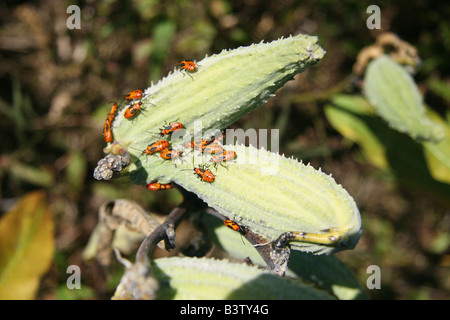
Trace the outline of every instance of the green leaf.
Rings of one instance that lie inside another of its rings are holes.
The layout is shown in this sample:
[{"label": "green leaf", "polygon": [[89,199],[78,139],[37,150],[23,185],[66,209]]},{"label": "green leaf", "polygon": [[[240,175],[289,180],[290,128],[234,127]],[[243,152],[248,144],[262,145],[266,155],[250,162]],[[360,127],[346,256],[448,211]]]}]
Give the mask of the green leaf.
[{"label": "green leaf", "polygon": [[[325,114],[334,128],[347,138],[360,146],[366,160],[373,165],[391,172],[403,183],[409,187],[414,186],[435,192],[446,196],[450,196],[450,186],[439,181],[445,181],[447,175],[448,161],[446,161],[448,153],[448,137],[439,143],[427,142],[420,143],[413,140],[408,136],[388,127],[385,121],[374,115],[372,110],[366,107],[367,103],[364,99],[358,96],[343,95],[337,97],[329,104],[325,106]],[[443,122],[429,111],[427,115],[435,121],[441,122],[443,127]]]},{"label": "green leaf", "polygon": [[293,274],[306,282],[310,282],[314,283],[320,288],[342,300],[366,299],[366,295],[353,274],[346,266],[346,265],[333,255],[322,255],[318,256],[296,251],[298,252],[292,252],[290,259],[289,268],[286,274],[289,275]]},{"label": "green leaf", "polygon": [[331,104],[327,104],[324,109],[325,115],[332,126],[343,136],[359,145],[366,160],[377,167],[384,169],[389,168],[389,163],[386,154],[386,149],[380,137],[373,130],[369,124],[370,119],[375,119],[373,109],[364,97],[353,95],[336,95],[332,100]]},{"label": "green leaf", "polygon": [[388,122],[389,126],[394,129],[407,134],[416,140],[437,142],[443,139],[445,134],[442,127],[428,118],[426,115],[421,95],[413,79],[400,65],[393,61],[387,56],[383,55],[370,62],[367,68],[364,79],[364,88],[365,94],[370,102],[374,107],[378,115]]},{"label": "green leaf", "polygon": [[11,160],[11,164],[9,168],[10,174],[16,178],[41,187],[49,187],[54,185],[54,177],[52,173],[48,168],[31,166],[16,160]]},{"label": "green leaf", "polygon": [[84,187],[84,183],[85,179],[87,165],[85,155],[77,151],[70,151],[68,155],[69,158],[68,163],[66,170],[66,178],[72,192],[78,193]]},{"label": "green leaf", "polygon": [[428,166],[430,170],[430,174],[438,181],[444,182],[450,184],[450,128],[449,123],[444,121],[437,113],[430,110],[428,110],[428,116],[435,122],[440,124],[445,131],[445,138],[441,141],[437,143],[429,142],[423,142],[425,156]]},{"label": "green leaf", "polygon": [[262,299],[270,300],[281,299],[285,300],[312,299],[334,299],[329,294],[297,279],[284,278],[276,276],[256,267],[238,263],[232,263],[226,260],[219,260],[203,258],[171,257],[173,258],[163,258],[152,261],[152,275],[159,283],[158,299],[214,300],[235,299],[257,300]]},{"label": "green leaf", "polygon": [[450,102],[450,84],[447,82],[438,78],[434,77],[428,79],[427,83],[429,87],[430,90],[435,94],[439,96],[448,102]]}]

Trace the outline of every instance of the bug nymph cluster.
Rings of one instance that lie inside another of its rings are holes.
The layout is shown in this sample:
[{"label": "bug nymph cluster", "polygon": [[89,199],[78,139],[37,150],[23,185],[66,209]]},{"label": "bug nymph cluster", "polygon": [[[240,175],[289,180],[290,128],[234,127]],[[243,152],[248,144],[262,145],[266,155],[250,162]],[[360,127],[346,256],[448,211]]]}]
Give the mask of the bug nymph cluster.
[{"label": "bug nymph cluster", "polygon": [[[197,166],[193,165],[193,169],[184,169],[187,170],[193,170],[193,173],[202,181],[209,183],[213,183],[216,178],[215,174],[209,168],[212,164],[217,169],[217,165],[223,165],[224,162],[232,160],[236,157],[236,153],[233,151],[225,151],[221,143],[223,135],[217,138],[215,136],[208,139],[198,139],[184,144],[184,150],[188,149],[190,154],[193,152],[200,152],[202,156],[205,155],[209,155],[210,157],[208,161]],[[146,149],[141,152],[141,155],[152,155],[159,152],[160,157],[165,160],[172,160],[176,167],[176,163],[174,160],[180,159],[185,151],[173,148],[168,140],[158,140],[148,145]],[[161,139],[165,137],[170,138],[172,134],[184,128],[184,125],[180,122],[173,122],[160,128],[158,135]],[[169,184],[161,184],[156,181],[154,181],[147,185],[148,190],[163,190],[170,189]]]},{"label": "bug nymph cluster", "polygon": [[[209,183],[213,183],[216,177],[209,169],[209,165],[213,164],[216,169],[218,164],[223,165],[222,163],[234,159],[236,155],[235,151],[224,151],[220,142],[223,138],[223,134],[220,138],[215,138],[195,140],[184,145],[184,147],[199,151],[203,154],[207,154],[212,155],[208,164],[204,164],[193,168],[194,174],[203,181]],[[145,150],[141,151],[141,155],[152,155],[158,153],[163,160],[174,160],[181,157],[183,152],[172,148],[169,141],[163,138],[170,138],[172,134],[184,128],[184,125],[180,122],[175,121],[168,124],[164,124],[159,130],[158,135],[161,139],[148,144]],[[124,96],[123,101],[131,102],[124,113],[124,118],[129,119],[134,118],[143,104],[143,100],[147,100],[150,95],[145,96],[142,90],[133,90]],[[105,123],[103,132],[105,141],[110,144],[113,141],[112,124],[116,116],[117,111],[120,106],[116,102],[112,107],[108,115]],[[157,181],[153,181],[146,185],[148,190],[156,191],[157,190],[166,190],[174,188],[172,183],[161,183]],[[179,66],[190,72],[195,72],[198,68],[194,61],[190,60],[184,60],[180,62]]]},{"label": "bug nymph cluster", "polygon": [[[216,139],[216,138],[196,140],[186,144],[184,148],[191,148],[204,154],[208,154],[212,155],[208,164],[204,164],[193,168],[194,174],[204,182],[211,183],[215,181],[215,175],[209,170],[209,166],[213,164],[217,171],[217,165],[235,158],[236,154],[232,151],[224,151],[220,141],[223,137]],[[150,94],[145,95],[142,90],[137,89],[126,94],[120,104],[114,103],[105,121],[103,133],[105,142],[110,143],[113,141],[112,124],[119,109],[125,101],[126,109],[123,114],[124,118],[130,120],[134,119],[138,113],[144,112],[141,109],[143,102],[149,98]],[[159,153],[160,157],[164,160],[174,160],[180,158],[184,152],[174,149],[166,138],[170,138],[172,134],[184,128],[183,123],[174,121],[168,124],[164,124],[159,130],[158,135],[161,139],[148,144],[145,150],[141,150],[141,155],[151,155]],[[198,66],[194,60],[183,60],[179,62],[179,67],[186,72],[193,73],[198,70]],[[173,183],[161,183],[157,181],[153,181],[146,185],[148,190],[165,190],[173,188]]]}]

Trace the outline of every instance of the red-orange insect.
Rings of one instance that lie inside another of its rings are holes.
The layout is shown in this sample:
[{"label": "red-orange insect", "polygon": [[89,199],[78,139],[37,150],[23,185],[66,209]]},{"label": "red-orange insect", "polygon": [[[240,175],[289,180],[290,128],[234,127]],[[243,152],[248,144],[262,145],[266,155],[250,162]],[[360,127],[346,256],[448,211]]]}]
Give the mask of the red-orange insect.
[{"label": "red-orange insect", "polygon": [[203,147],[203,153],[216,154],[224,153],[223,152],[223,148],[222,146],[217,139],[211,143]]},{"label": "red-orange insect", "polygon": [[171,148],[166,148],[162,150],[161,150],[160,154],[161,158],[168,160],[181,156],[182,153],[180,151],[174,150]]},{"label": "red-orange insect", "polygon": [[215,163],[215,164],[230,160],[234,159],[236,157],[236,153],[233,151],[224,151],[222,154],[213,156],[210,161]]},{"label": "red-orange insect", "polygon": [[160,140],[148,145],[148,146],[142,153],[148,154],[152,154],[165,149],[168,148],[169,144],[169,142],[165,140]]},{"label": "red-orange insect", "polygon": [[127,100],[141,99],[143,95],[143,91],[139,90],[134,90],[127,94],[124,98]]},{"label": "red-orange insect", "polygon": [[194,150],[199,150],[203,151],[206,146],[213,142],[213,140],[211,139],[201,139],[185,144],[186,149],[187,148],[190,147],[196,149]]},{"label": "red-orange insect", "polygon": [[141,101],[137,103],[136,103],[133,105],[127,108],[127,109],[124,114],[124,116],[127,120],[128,119],[135,115],[138,110],[139,110],[143,103]]},{"label": "red-orange insect", "polygon": [[147,185],[147,189],[152,191],[163,190],[172,189],[173,187],[174,186],[170,183],[166,184],[162,184],[157,182],[154,182]]},{"label": "red-orange insect", "polygon": [[175,122],[170,124],[163,129],[161,130],[160,135],[161,137],[172,133],[183,128],[183,124],[179,122]]},{"label": "red-orange insect", "polygon": [[179,66],[183,68],[188,71],[193,72],[197,70],[199,68],[193,60],[183,60],[179,62]]},{"label": "red-orange insect", "polygon": [[215,178],[214,174],[210,171],[204,168],[194,168],[194,173],[202,180],[206,182],[210,183],[214,182]]},{"label": "red-orange insect", "polygon": [[245,234],[245,228],[238,225],[236,222],[229,219],[225,219],[227,220],[224,220],[224,224],[229,228],[242,234]]},{"label": "red-orange insect", "polygon": [[104,135],[104,140],[109,143],[110,142],[112,142],[112,133],[111,126],[116,114],[118,106],[116,102],[112,107],[109,114],[108,115],[104,125],[103,133]]}]

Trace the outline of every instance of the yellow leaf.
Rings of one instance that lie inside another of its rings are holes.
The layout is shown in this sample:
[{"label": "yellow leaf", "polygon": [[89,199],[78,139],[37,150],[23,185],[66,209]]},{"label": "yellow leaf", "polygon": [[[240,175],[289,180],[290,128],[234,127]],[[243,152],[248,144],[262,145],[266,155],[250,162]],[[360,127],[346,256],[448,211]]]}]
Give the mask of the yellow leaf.
[{"label": "yellow leaf", "polygon": [[54,226],[52,214],[46,202],[45,193],[41,191],[37,191],[26,195],[17,203],[13,209],[5,214],[0,220],[0,300],[15,299],[33,299],[38,289],[40,278],[48,269],[52,260],[54,252],[54,235],[53,237]]},{"label": "yellow leaf", "polygon": [[444,120],[438,113],[428,109],[428,116],[435,122],[441,125],[441,126],[445,131],[445,138],[437,143],[429,142],[423,142],[425,159],[426,159],[430,173],[435,180],[445,183],[450,184],[450,127],[449,123]]}]

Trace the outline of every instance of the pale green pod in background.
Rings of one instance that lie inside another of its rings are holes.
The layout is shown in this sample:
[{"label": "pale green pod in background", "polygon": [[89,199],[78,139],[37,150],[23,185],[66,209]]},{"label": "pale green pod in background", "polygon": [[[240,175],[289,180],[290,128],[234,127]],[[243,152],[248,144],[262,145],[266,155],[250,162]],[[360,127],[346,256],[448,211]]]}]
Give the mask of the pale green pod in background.
[{"label": "pale green pod in background", "polygon": [[393,61],[387,56],[383,55],[370,62],[367,68],[364,79],[364,90],[366,96],[375,109],[378,115],[384,119],[388,123],[391,128],[406,134],[419,141],[426,141],[437,142],[441,140],[445,137],[445,130],[438,124],[429,119],[426,114],[421,95],[413,79],[400,65]]}]

